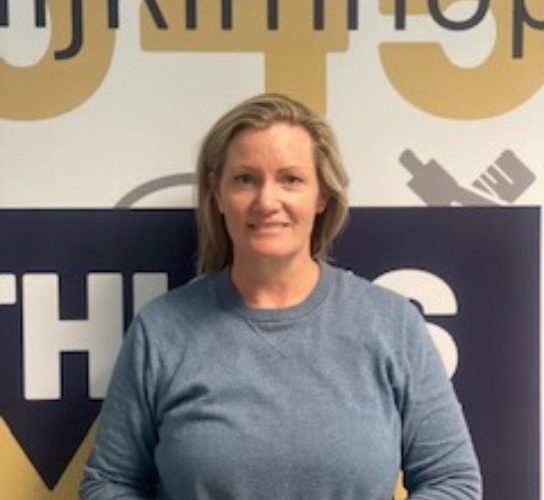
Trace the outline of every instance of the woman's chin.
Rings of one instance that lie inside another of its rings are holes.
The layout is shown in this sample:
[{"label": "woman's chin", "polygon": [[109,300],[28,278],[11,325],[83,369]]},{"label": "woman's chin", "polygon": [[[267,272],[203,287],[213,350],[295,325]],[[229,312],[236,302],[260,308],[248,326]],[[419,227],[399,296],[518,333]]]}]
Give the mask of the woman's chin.
[{"label": "woman's chin", "polygon": [[260,244],[258,245],[253,245],[240,255],[245,261],[252,261],[257,262],[261,261],[270,263],[275,262],[290,261],[301,256],[303,252],[299,251],[296,249],[282,245],[267,244],[267,245]]}]

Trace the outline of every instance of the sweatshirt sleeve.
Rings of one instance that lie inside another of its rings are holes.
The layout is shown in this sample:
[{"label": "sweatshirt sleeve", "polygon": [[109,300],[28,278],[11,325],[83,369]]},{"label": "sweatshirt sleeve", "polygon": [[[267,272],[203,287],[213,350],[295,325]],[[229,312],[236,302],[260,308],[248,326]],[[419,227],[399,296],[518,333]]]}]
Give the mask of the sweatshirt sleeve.
[{"label": "sweatshirt sleeve", "polygon": [[84,469],[82,482],[80,488],[80,499],[85,500],[99,500],[118,499],[131,500],[156,498],[157,473],[154,466],[153,455],[157,440],[157,435],[152,408],[151,397],[153,384],[152,355],[142,322],[137,318],[133,322],[126,335],[117,361],[99,419],[99,427],[94,448]]},{"label": "sweatshirt sleeve", "polygon": [[482,490],[480,470],[462,410],[446,373],[438,352],[429,336],[423,318],[412,304],[407,304],[403,342],[405,379],[404,380],[404,399],[401,411],[403,423],[402,454],[405,485],[409,493],[409,500],[481,500]]}]

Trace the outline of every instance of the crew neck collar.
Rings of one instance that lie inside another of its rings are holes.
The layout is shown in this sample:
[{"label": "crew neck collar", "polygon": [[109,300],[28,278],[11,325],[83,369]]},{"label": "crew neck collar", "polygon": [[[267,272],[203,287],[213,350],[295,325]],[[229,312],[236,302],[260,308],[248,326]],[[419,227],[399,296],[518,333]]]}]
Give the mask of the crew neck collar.
[{"label": "crew neck collar", "polygon": [[319,278],[316,285],[307,297],[300,303],[293,306],[282,308],[257,308],[247,305],[232,282],[231,273],[232,268],[229,266],[220,271],[217,276],[216,287],[219,303],[225,308],[229,310],[234,310],[239,314],[248,319],[255,322],[286,322],[296,320],[309,314],[319,306],[323,301],[328,292],[332,278],[332,267],[324,261],[318,259],[319,269]]}]

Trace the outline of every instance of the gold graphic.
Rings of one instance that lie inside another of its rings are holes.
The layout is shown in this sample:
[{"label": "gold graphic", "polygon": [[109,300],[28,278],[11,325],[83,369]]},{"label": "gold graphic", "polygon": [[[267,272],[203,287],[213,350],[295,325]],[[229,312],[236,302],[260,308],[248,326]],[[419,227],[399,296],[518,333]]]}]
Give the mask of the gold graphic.
[{"label": "gold graphic", "polygon": [[30,463],[9,429],[4,420],[0,418],[0,464],[0,482],[2,490],[2,498],[42,500],[64,500],[77,498],[77,494],[84,464],[90,452],[94,440],[96,423],[91,429],[62,476],[54,490],[50,491]]},{"label": "gold graphic", "polygon": [[407,500],[408,498],[408,493],[405,489],[403,485],[403,473],[399,474],[398,480],[395,488],[394,499],[392,500]]},{"label": "gold graphic", "polygon": [[349,44],[349,35],[346,21],[348,16],[348,1],[325,1],[324,30],[314,29],[314,0],[279,1],[278,29],[269,29],[267,23],[266,0],[232,3],[232,28],[226,30],[222,25],[222,7],[220,1],[197,2],[197,30],[186,29],[185,2],[162,2],[161,10],[168,25],[167,29],[159,30],[148,10],[142,6],[141,15],[142,49],[150,51],[254,52],[264,52],[266,90],[288,94],[303,101],[322,113],[326,111],[326,59],[329,52],[347,51]]},{"label": "gold graphic", "polygon": [[[544,85],[544,31],[515,23],[512,2],[503,0],[490,0],[489,11],[494,17],[497,31],[494,47],[488,59],[477,67],[468,69],[454,66],[438,43],[390,42],[382,43],[380,47],[380,57],[389,81],[401,95],[415,106],[434,115],[459,119],[483,119],[507,112],[523,104]],[[544,19],[544,3],[540,0],[525,0],[525,6],[533,19]],[[427,1],[416,0],[406,3],[407,14],[428,14]],[[391,16],[395,13],[394,0],[380,0],[380,11]],[[514,57],[514,40],[517,35],[523,42],[523,57]],[[449,0],[441,3],[442,11],[458,0]],[[409,29],[409,16],[405,30]]]},{"label": "gold graphic", "polygon": [[74,14],[77,22],[78,15],[71,10],[70,3],[66,0],[48,0],[49,15],[48,25],[51,30],[51,38],[46,54],[37,64],[27,67],[15,67],[0,58],[0,117],[16,120],[33,120],[53,117],[69,111],[82,104],[97,90],[108,71],[112,59],[115,39],[115,32],[108,28],[107,2],[83,2],[79,20],[82,24],[82,44],[75,57],[57,58],[76,42],[75,24],[72,18]]}]

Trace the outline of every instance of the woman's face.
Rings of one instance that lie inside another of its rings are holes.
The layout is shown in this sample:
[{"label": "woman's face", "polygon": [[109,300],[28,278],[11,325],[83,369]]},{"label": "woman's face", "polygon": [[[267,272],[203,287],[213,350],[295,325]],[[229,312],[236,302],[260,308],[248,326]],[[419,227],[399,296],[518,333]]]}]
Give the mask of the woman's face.
[{"label": "woman's face", "polygon": [[325,210],[326,200],[319,184],[314,157],[312,139],[304,127],[278,122],[263,130],[246,129],[235,135],[228,146],[221,176],[215,186],[215,194],[217,205],[225,220],[227,230],[233,245],[234,259],[293,259],[310,257],[311,236],[316,214]]}]

